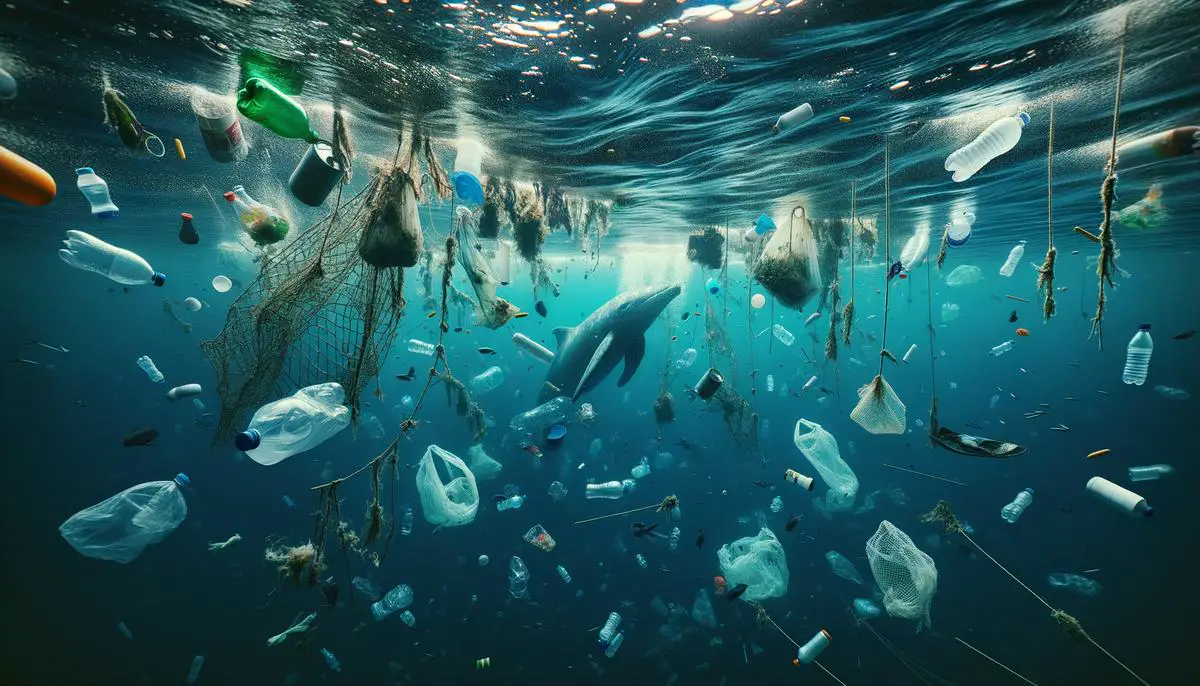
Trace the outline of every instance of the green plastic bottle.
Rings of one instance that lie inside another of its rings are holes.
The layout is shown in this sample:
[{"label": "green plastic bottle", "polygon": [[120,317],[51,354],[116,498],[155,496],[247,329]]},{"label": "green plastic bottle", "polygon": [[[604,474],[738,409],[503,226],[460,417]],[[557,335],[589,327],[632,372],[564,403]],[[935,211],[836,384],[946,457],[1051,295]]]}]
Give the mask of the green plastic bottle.
[{"label": "green plastic bottle", "polygon": [[280,91],[269,82],[261,78],[250,78],[238,93],[237,107],[240,113],[285,138],[305,140],[310,143],[316,143],[320,137],[310,128],[307,114],[295,100]]}]

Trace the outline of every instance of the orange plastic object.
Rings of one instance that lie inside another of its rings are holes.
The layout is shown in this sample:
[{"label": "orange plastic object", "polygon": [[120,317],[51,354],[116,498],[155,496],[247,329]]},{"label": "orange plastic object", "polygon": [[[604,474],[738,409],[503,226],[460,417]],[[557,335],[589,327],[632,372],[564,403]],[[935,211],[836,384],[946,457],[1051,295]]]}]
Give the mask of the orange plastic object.
[{"label": "orange plastic object", "polygon": [[1088,454],[1086,458],[1091,459],[1104,456],[1110,453],[1112,449],[1101,449]]},{"label": "orange plastic object", "polygon": [[182,161],[187,159],[185,150],[181,141],[179,138],[175,138],[174,141],[178,156]]},{"label": "orange plastic object", "polygon": [[55,198],[57,187],[52,176],[39,166],[0,145],[0,195],[30,206],[43,206],[48,204]]},{"label": "orange plastic object", "polygon": [[1016,334],[1021,337],[1026,337],[1030,335],[1030,330],[1023,328],[1016,329]]}]

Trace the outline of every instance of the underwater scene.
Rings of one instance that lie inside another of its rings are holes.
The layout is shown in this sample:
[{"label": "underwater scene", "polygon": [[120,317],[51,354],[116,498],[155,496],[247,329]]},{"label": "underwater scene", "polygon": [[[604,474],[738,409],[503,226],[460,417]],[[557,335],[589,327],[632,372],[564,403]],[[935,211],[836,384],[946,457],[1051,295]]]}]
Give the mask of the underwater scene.
[{"label": "underwater scene", "polygon": [[1191,491],[1200,372],[1200,297],[1195,268],[1200,230],[1200,0],[822,2],[817,0],[643,0],[522,2],[407,0],[9,0],[0,7],[0,390],[4,524],[0,685],[605,684],[735,686],[754,684],[1127,686],[1200,684],[1191,644],[1200,602],[1191,588],[1200,503]]}]

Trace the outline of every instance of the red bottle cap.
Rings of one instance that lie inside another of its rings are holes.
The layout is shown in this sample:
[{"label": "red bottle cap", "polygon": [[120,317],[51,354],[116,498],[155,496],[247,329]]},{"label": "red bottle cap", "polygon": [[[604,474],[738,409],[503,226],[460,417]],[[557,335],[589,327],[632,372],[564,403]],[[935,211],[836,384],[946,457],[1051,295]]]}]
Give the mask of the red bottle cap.
[{"label": "red bottle cap", "polygon": [[228,191],[224,193],[223,197],[228,201],[232,202],[235,198],[235,194],[231,191]]},{"label": "red bottle cap", "polygon": [[189,213],[184,212],[180,215],[183,220],[187,221],[191,221],[194,217]]}]

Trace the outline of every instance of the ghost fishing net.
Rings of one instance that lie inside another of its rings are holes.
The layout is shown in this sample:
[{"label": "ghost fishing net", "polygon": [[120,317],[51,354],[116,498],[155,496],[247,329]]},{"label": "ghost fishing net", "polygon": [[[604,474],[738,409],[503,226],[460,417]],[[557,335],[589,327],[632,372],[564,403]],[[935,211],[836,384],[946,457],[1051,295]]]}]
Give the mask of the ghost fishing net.
[{"label": "ghost fishing net", "polygon": [[224,327],[217,337],[201,344],[202,352],[216,371],[222,406],[214,442],[230,437],[249,413],[264,403],[318,382],[337,381],[343,386],[354,421],[358,419],[362,392],[369,380],[377,376],[394,338],[405,304],[403,296],[403,266],[412,266],[421,254],[420,229],[416,216],[418,166],[415,155],[422,150],[437,188],[442,189],[436,179],[445,176],[426,139],[416,131],[402,135],[395,163],[347,201],[340,188],[334,210],[278,252],[265,260],[258,278],[231,304]]},{"label": "ghost fishing net", "polygon": [[718,404],[729,435],[740,448],[750,451],[757,448],[757,435],[759,416],[749,401],[733,388],[732,379],[737,378],[737,361],[732,344],[723,323],[717,316],[711,299],[706,298],[706,316],[705,328],[710,367],[723,370],[726,380],[711,398]]}]

